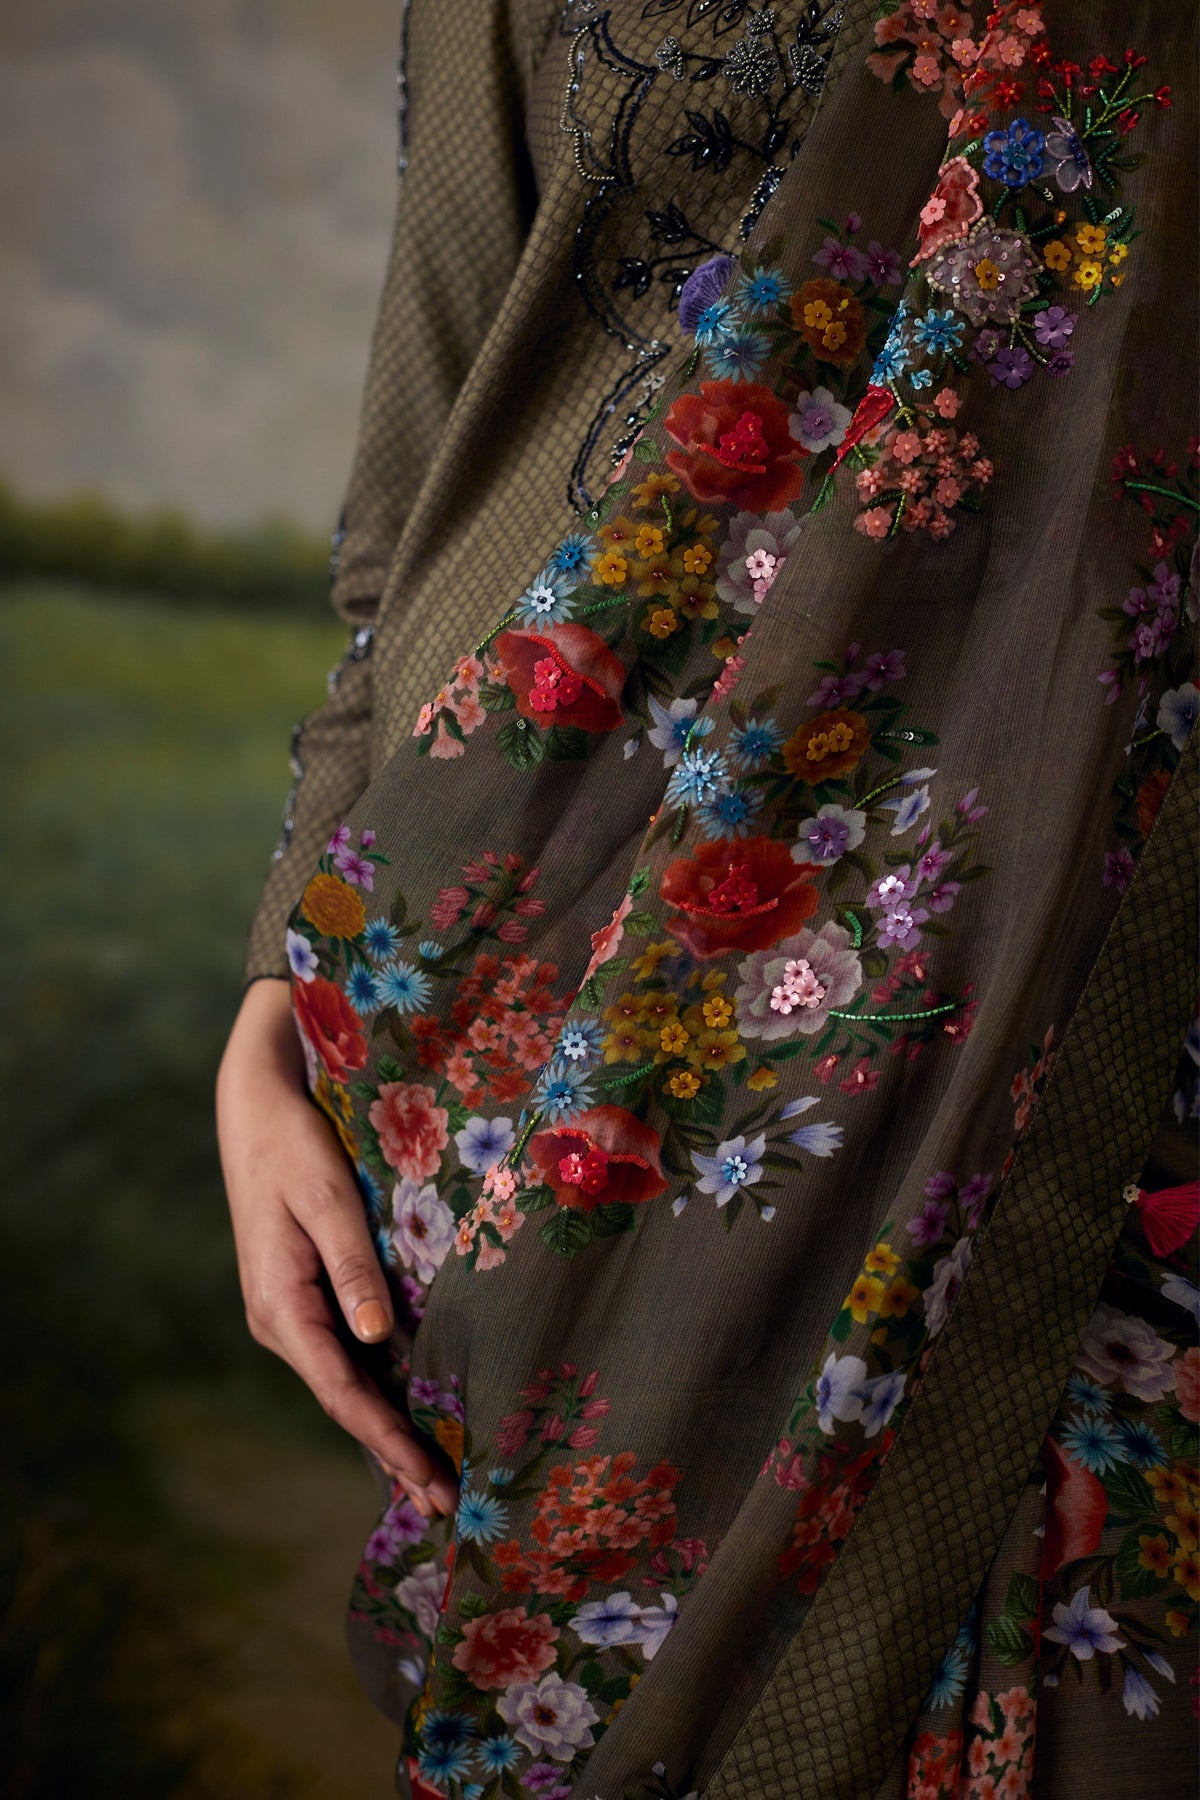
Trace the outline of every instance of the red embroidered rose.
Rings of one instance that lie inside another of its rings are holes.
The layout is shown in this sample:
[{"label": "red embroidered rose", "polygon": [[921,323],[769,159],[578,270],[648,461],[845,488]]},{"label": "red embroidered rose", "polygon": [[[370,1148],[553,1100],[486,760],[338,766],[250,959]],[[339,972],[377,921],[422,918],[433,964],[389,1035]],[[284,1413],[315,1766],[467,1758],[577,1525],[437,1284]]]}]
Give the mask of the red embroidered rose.
[{"label": "red embroidered rose", "polygon": [[800,494],[803,479],[798,463],[804,452],[789,434],[789,410],[766,386],[725,381],[701,381],[699,394],[685,392],[676,399],[665,416],[664,429],[682,448],[667,452],[666,461],[697,501],[729,501],[748,511],[779,511]]},{"label": "red embroidered rose", "polygon": [[562,724],[597,733],[611,731],[622,719],[620,699],[627,671],[600,636],[583,626],[569,623],[548,627],[542,632],[515,630],[503,632],[494,644],[501,679],[511,688],[519,714],[542,725]]},{"label": "red embroidered rose", "polygon": [[1042,1562],[1043,1577],[1048,1580],[1065,1564],[1094,1553],[1099,1546],[1107,1516],[1107,1496],[1103,1484],[1088,1470],[1068,1457],[1053,1438],[1047,1437],[1043,1444],[1042,1455],[1047,1477],[1047,1504]]},{"label": "red embroidered rose", "polygon": [[587,1110],[569,1123],[552,1127],[533,1136],[528,1149],[543,1182],[551,1187],[560,1206],[591,1211],[600,1206],[616,1202],[639,1204],[661,1193],[667,1185],[661,1166],[658,1135],[623,1108],[606,1105]]},{"label": "red embroidered rose", "polygon": [[949,160],[940,170],[937,186],[920,213],[919,246],[909,266],[915,266],[949,243],[965,236],[973,223],[982,216],[982,203],[978,190],[979,174],[964,157],[958,156]]},{"label": "red embroidered rose", "polygon": [[293,983],[293,1006],[299,1027],[333,1081],[346,1081],[351,1073],[362,1069],[366,1064],[368,1048],[360,1017],[336,983],[315,975],[310,981]]},{"label": "red embroidered rose", "polygon": [[663,873],[661,896],[684,916],[668,922],[667,929],[699,960],[710,960],[734,950],[762,950],[795,933],[817,910],[817,892],[809,877],[818,871],[814,865],[795,863],[786,844],[763,836],[739,840],[701,843],[692,857],[674,861]]},{"label": "red embroidered rose", "polygon": [[528,1615],[521,1607],[511,1607],[464,1622],[463,1640],[455,1649],[452,1660],[455,1667],[464,1672],[475,1687],[484,1690],[499,1690],[517,1682],[534,1681],[556,1662],[555,1643],[560,1633],[547,1614]]},{"label": "red embroidered rose", "polygon": [[389,1083],[380,1088],[379,1096],[370,1106],[367,1117],[378,1133],[383,1154],[388,1164],[402,1176],[417,1181],[425,1181],[438,1171],[441,1152],[448,1142],[448,1111],[436,1105],[434,1089],[424,1084]]}]

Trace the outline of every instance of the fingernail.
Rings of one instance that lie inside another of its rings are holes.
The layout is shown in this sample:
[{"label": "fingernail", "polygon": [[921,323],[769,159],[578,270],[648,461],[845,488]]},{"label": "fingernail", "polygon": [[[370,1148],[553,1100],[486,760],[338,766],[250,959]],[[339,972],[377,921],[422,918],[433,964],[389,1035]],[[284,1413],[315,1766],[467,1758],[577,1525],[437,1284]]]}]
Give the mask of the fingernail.
[{"label": "fingernail", "polygon": [[370,1300],[359,1304],[354,1313],[355,1329],[360,1337],[368,1341],[377,1341],[387,1336],[390,1329],[388,1316],[382,1304],[376,1300]]}]

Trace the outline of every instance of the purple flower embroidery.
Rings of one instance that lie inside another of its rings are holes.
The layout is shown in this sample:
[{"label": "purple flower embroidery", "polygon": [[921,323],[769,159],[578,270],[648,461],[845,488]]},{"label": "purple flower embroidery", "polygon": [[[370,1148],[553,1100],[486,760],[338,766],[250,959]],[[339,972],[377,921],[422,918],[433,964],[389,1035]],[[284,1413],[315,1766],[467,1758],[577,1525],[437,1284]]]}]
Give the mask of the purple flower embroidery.
[{"label": "purple flower embroidery", "polygon": [[1070,371],[1074,365],[1074,352],[1069,348],[1064,348],[1053,353],[1047,360],[1045,367],[1047,373],[1052,376],[1062,375]]},{"label": "purple flower embroidery", "polygon": [[931,1200],[925,1204],[921,1210],[908,1224],[907,1228],[915,1243],[922,1247],[931,1247],[940,1241],[944,1233],[949,1214],[949,1206],[945,1201]]},{"label": "purple flower embroidery", "polygon": [[896,944],[903,948],[909,948],[919,940],[920,926],[930,916],[925,908],[910,908],[904,901],[898,905],[888,909],[878,927],[878,941],[881,946]]},{"label": "purple flower embroidery", "polygon": [[730,276],[738,266],[735,258],[721,254],[706,260],[695,269],[685,282],[679,296],[678,315],[681,330],[690,336],[695,334],[702,313],[719,298]]},{"label": "purple flower embroidery", "polygon": [[862,280],[867,268],[861,252],[851,245],[844,244],[828,235],[819,250],[814,254],[813,261],[824,268],[832,278],[853,284]]},{"label": "purple flower embroidery", "polygon": [[346,881],[369,892],[373,890],[375,867],[373,863],[348,847],[342,847],[336,854],[334,859],[336,868]]},{"label": "purple flower embroidery", "polygon": [[945,912],[951,909],[958,894],[961,890],[961,884],[952,880],[941,883],[934,888],[929,896],[929,905],[931,910],[937,913]]},{"label": "purple flower embroidery", "polygon": [[878,241],[872,240],[868,245],[864,254],[865,272],[868,278],[878,286],[893,285],[901,280],[901,259],[895,250],[883,247]]},{"label": "purple flower embroidery", "polygon": [[1119,893],[1124,893],[1131,881],[1134,871],[1133,857],[1127,848],[1107,851],[1104,858],[1103,885],[1112,887]]},{"label": "purple flower embroidery", "polygon": [[951,860],[951,854],[943,849],[939,841],[935,841],[923,854],[917,864],[917,870],[922,879],[935,882]]},{"label": "purple flower embroidery", "polygon": [[874,653],[867,658],[863,684],[870,692],[878,692],[886,682],[902,679],[906,675],[905,662],[905,651],[895,650],[887,653]]},{"label": "purple flower embroidery", "polygon": [[1024,348],[1018,346],[999,350],[990,364],[990,371],[993,382],[1015,390],[1031,377],[1034,365],[1032,358]]},{"label": "purple flower embroidery", "polygon": [[850,672],[843,675],[826,675],[808,698],[806,704],[826,708],[843,706],[857,696],[865,683],[862,674]]},{"label": "purple flower embroidery", "polygon": [[1048,348],[1062,348],[1073,333],[1075,320],[1062,306],[1052,306],[1036,315],[1034,322],[1035,335],[1039,343]]}]

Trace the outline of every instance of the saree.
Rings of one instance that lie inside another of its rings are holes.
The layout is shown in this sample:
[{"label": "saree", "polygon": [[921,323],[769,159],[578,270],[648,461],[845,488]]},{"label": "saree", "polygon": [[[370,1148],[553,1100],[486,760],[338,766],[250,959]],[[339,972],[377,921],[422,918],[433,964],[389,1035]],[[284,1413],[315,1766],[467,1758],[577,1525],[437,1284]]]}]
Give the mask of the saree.
[{"label": "saree", "polygon": [[[431,1529],[398,1490],[367,1543],[351,1603],[351,1644],[370,1691],[402,1727],[402,1793],[628,1800],[759,1794],[892,1797],[1124,1795],[1190,1793],[1198,1606],[1196,1254],[1195,679],[1197,449],[1188,412],[1194,387],[1194,17],[1147,6],[790,5],[571,2],[542,34],[532,93],[557,61],[559,146],[585,195],[564,266],[578,286],[621,293],[658,278],[624,230],[639,212],[668,245],[673,342],[649,337],[657,379],[612,436],[607,485],[581,493],[594,425],[574,466],[570,523],[528,530],[520,584],[499,588],[477,525],[487,500],[435,450],[425,482],[457,498],[472,581],[453,601],[466,635],[394,737],[405,637],[425,624],[389,602],[429,521],[401,525],[379,609],[347,665],[382,761],[359,750],[320,794],[341,799],[308,866],[277,865],[265,920],[293,889],[281,940],[311,1090],[349,1156],[394,1291],[398,1330],[367,1365],[461,1477],[456,1518]],[[726,175],[753,141],[753,179],[725,220],[696,234],[689,170]],[[678,183],[649,211],[631,145]]]}]

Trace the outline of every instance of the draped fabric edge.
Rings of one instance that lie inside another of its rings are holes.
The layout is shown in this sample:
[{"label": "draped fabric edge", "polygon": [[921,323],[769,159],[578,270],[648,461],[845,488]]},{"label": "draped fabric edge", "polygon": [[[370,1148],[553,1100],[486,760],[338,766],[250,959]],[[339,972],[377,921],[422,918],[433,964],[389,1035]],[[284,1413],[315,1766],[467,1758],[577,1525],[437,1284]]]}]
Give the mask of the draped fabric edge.
[{"label": "draped fabric edge", "polygon": [[[1134,876],[1080,993],[1054,1069],[892,1452],[835,1565],[703,1795],[703,1800],[862,1800],[884,1780],[949,1641],[985,1577],[1035,1459],[1082,1338],[1127,1208],[1124,1188],[1138,1176],[1161,1114],[1196,997],[1198,850],[1194,826],[1200,804],[1200,745],[1192,732]],[[953,1484],[956,1537],[948,1542],[945,1514],[929,1503]]]}]

